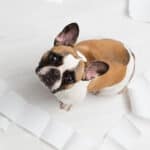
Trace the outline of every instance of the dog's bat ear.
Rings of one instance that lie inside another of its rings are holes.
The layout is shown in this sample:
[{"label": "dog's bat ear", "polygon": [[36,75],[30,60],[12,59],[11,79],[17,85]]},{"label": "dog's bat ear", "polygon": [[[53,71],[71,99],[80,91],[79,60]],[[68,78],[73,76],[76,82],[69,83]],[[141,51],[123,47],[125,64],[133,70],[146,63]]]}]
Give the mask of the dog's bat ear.
[{"label": "dog's bat ear", "polygon": [[102,75],[108,71],[109,67],[110,66],[106,63],[101,61],[92,61],[88,63],[85,70],[85,80],[91,80],[97,76],[98,76]]},{"label": "dog's bat ear", "polygon": [[64,27],[64,28],[57,36],[54,41],[54,44],[55,46],[60,45],[68,45],[72,46],[76,41],[78,37],[79,33],[79,27],[77,23],[72,23],[68,25]]}]

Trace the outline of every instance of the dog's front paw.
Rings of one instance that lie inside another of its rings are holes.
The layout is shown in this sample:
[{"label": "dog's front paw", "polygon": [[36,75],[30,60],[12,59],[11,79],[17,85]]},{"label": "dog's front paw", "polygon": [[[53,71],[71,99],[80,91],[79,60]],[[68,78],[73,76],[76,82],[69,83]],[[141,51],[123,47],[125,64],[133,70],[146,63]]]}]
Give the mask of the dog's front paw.
[{"label": "dog's front paw", "polygon": [[88,86],[88,92],[94,95],[98,95],[100,93],[100,89],[99,88],[95,83],[96,82],[92,81],[91,82]]},{"label": "dog's front paw", "polygon": [[59,104],[60,102],[60,109],[62,109],[66,111],[70,111],[72,106],[71,104],[64,104],[64,103],[60,101]]},{"label": "dog's front paw", "polygon": [[90,86],[89,88],[88,86],[88,92],[94,95],[98,95],[100,92],[100,90],[95,88],[94,86],[94,88]]}]

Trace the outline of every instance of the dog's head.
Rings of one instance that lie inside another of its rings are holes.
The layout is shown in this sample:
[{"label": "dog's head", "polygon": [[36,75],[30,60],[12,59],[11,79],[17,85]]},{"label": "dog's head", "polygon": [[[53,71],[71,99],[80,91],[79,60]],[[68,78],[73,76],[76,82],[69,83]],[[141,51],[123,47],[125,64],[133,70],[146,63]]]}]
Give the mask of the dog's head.
[{"label": "dog's head", "polygon": [[93,62],[88,65],[87,64],[79,55],[78,51],[74,48],[74,44],[76,41],[78,37],[79,33],[79,28],[77,24],[76,23],[72,23],[68,25],[58,34],[54,41],[54,47],[50,50],[45,53],[44,54],[41,59],[37,68],[36,69],[36,73],[39,77],[40,79],[51,91],[53,93],[57,92],[61,90],[70,88],[77,82],[81,80],[85,80],[85,79],[89,80],[94,77],[98,74],[103,72],[104,69],[105,71],[107,67],[105,63],[101,62]]}]

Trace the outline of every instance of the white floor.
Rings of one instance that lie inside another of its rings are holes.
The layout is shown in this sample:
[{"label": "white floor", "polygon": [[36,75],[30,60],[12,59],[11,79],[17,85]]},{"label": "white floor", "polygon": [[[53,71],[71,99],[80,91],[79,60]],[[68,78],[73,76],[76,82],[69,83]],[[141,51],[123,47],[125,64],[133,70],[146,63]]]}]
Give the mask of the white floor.
[{"label": "white floor", "polygon": [[[79,130],[82,134],[90,136],[97,139],[101,142],[105,133],[120,119],[122,115],[130,111],[129,104],[122,94],[117,96],[107,98],[88,95],[84,104],[73,108],[71,112],[65,112],[59,109],[58,104],[55,97],[50,94],[47,89],[42,86],[36,76],[34,70],[42,54],[52,46],[53,40],[60,30],[67,24],[74,21],[79,23],[80,27],[80,36],[79,40],[83,39],[107,37],[110,38],[115,38],[123,41],[129,45],[136,55],[137,61],[137,72],[143,72],[149,69],[150,59],[150,47],[149,43],[150,35],[150,24],[135,21],[127,16],[127,0],[81,0],[64,0],[63,4],[57,3],[53,3],[47,0],[25,0],[27,1],[12,0],[14,1],[6,0],[4,1],[0,1],[0,53],[0,77],[6,80],[12,89],[24,97],[27,101],[48,111],[54,117],[61,121],[65,122],[71,126]],[[0,133],[0,150],[24,150],[28,149],[45,150],[50,150],[50,147],[29,134],[13,125],[11,125],[6,133]],[[139,126],[142,126],[143,135],[139,142],[134,146],[132,150],[150,150],[150,145],[149,141],[150,135],[150,121],[139,122]]]}]

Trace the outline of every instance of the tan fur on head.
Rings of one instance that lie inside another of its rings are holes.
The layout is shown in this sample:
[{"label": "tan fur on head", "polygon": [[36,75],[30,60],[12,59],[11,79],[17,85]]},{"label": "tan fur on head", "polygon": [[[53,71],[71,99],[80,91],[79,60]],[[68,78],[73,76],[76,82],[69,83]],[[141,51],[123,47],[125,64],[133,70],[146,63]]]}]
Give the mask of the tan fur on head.
[{"label": "tan fur on head", "polygon": [[75,49],[72,47],[61,45],[59,46],[55,46],[50,50],[63,56],[64,56],[68,54],[70,54],[74,56],[75,58],[79,58],[79,57]]},{"label": "tan fur on head", "polygon": [[83,79],[84,78],[85,68],[85,62],[81,60],[78,65],[76,69],[75,68],[76,76],[76,80],[79,81]]}]

